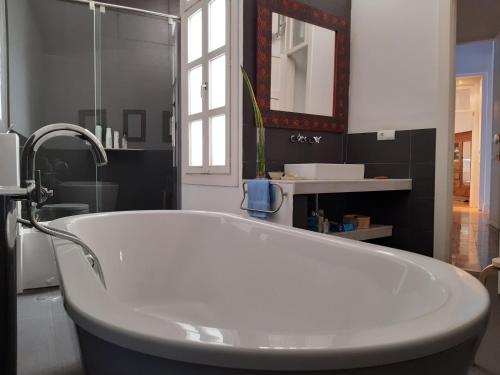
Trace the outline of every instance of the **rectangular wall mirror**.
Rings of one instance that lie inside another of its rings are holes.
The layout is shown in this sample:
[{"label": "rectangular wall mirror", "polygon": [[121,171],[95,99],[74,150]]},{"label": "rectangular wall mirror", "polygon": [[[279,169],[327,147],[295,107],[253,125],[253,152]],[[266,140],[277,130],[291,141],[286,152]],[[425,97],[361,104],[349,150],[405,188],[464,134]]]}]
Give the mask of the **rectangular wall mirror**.
[{"label": "rectangular wall mirror", "polygon": [[268,127],[337,132],[341,133],[347,131],[348,96],[349,80],[349,28],[347,20],[330,13],[309,6],[294,0],[258,0],[257,34],[257,98],[263,114],[264,125]]},{"label": "rectangular wall mirror", "polygon": [[270,106],[271,110],[327,116],[332,117],[333,113],[335,68],[335,43],[336,31],[319,26],[277,13],[272,12],[272,52],[271,69]]}]

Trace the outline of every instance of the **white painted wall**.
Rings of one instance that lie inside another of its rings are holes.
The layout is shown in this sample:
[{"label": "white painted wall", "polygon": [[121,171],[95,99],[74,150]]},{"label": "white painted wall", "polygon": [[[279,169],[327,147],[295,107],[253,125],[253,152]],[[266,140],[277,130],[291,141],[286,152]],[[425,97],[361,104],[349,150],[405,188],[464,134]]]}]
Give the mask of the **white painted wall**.
[{"label": "white painted wall", "polygon": [[240,187],[203,186],[198,185],[182,184],[182,209],[189,210],[200,210],[215,211],[231,213],[240,215],[242,212],[239,207],[242,196],[242,191]]},{"label": "white painted wall", "polygon": [[470,113],[456,113],[456,120],[455,127],[454,132],[455,130],[455,134],[459,133],[472,131],[474,128],[474,121],[472,117],[471,118]]},{"label": "white painted wall", "polygon": [[[491,165],[494,159],[492,152],[492,139],[493,133],[492,128],[493,106],[493,89],[494,41],[491,40],[464,44],[456,47],[456,72],[457,76],[477,75],[483,77],[482,122],[480,151],[481,149],[480,184],[480,192],[479,205],[480,209],[486,211],[490,210],[491,180]],[[499,191],[496,195],[500,195]]]},{"label": "white painted wall", "polygon": [[352,0],[351,71],[351,86],[349,124],[349,133],[357,133],[370,132],[382,129],[408,130],[413,129],[438,128],[437,115],[442,108],[437,100],[439,93],[439,50],[440,46],[439,31],[442,21],[439,16],[439,6],[435,0],[380,0],[374,1]]},{"label": "white painted wall", "polygon": [[349,133],[371,132],[384,129],[408,130],[412,129],[437,128],[435,223],[434,250],[436,258],[448,260],[451,220],[452,156],[454,84],[454,66],[456,0],[380,0],[374,1],[352,0],[351,79],[349,125]]}]

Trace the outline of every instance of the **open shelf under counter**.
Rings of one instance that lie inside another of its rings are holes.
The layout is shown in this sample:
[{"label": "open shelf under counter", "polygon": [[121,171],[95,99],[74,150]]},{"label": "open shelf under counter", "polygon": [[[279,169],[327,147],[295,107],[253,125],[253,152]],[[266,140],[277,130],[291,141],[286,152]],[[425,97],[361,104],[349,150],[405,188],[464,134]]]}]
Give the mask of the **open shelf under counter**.
[{"label": "open shelf under counter", "polygon": [[[289,226],[295,225],[304,229],[307,218],[307,201],[303,196],[310,195],[345,193],[373,192],[392,191],[412,191],[412,179],[363,179],[361,180],[272,180],[272,184],[279,185],[282,189],[284,195],[282,198],[279,189],[275,187],[276,199],[273,209],[277,209],[283,198],[283,204],[277,213],[267,218],[268,221]],[[379,238],[386,236],[381,234],[383,229],[378,229],[379,235],[375,232],[372,236],[377,235],[377,237],[368,237],[367,239]],[[369,235],[369,233],[357,233],[360,237]],[[387,233],[387,226],[384,231]]]},{"label": "open shelf under counter", "polygon": [[412,179],[364,179],[362,180],[273,180],[272,183],[279,184],[294,195],[305,194],[323,194],[338,193],[361,192],[388,191],[397,191],[412,190]]},{"label": "open shelf under counter", "polygon": [[372,239],[391,237],[392,235],[393,226],[389,225],[371,225],[370,228],[364,229],[358,229],[354,231],[342,232],[332,232],[324,235],[328,235],[335,236],[350,239],[361,241],[374,240]]}]

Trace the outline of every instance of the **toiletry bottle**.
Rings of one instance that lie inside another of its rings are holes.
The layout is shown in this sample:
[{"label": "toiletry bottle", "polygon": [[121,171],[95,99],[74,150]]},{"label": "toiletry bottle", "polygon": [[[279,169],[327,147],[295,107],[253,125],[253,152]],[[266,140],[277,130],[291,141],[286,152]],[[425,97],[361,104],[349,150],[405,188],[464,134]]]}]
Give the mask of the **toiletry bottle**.
[{"label": "toiletry bottle", "polygon": [[112,129],[108,127],[106,130],[106,142],[105,147],[109,149],[113,148],[112,130]]},{"label": "toiletry bottle", "polygon": [[318,231],[319,233],[323,233],[324,232],[323,228],[324,220],[324,210],[320,209],[319,211],[318,209]]},{"label": "toiletry bottle", "polygon": [[323,224],[323,233],[327,234],[330,233],[330,223],[328,219],[326,218],[325,217]]},{"label": "toiletry bottle", "polygon": [[308,216],[307,222],[308,224],[308,230],[309,230],[317,232],[318,230],[318,226],[319,222],[318,219],[317,214],[314,210],[309,218]]},{"label": "toiletry bottle", "polygon": [[124,131],[122,138],[122,147],[123,149],[127,149],[128,147],[127,133],[125,132]]},{"label": "toiletry bottle", "polygon": [[115,149],[119,149],[120,147],[120,142],[119,131],[114,131],[114,137],[113,146]]},{"label": "toiletry bottle", "polygon": [[95,135],[96,137],[102,145],[102,126],[98,124],[96,124],[95,127]]}]

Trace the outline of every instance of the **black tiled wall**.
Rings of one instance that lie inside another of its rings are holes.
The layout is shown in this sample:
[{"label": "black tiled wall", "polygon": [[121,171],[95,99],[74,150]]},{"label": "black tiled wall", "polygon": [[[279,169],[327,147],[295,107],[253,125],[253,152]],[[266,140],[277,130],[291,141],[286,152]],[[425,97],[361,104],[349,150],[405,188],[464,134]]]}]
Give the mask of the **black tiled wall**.
[{"label": "black tiled wall", "polygon": [[384,245],[408,250],[431,256],[433,255],[434,203],[435,195],[435,173],[436,133],[435,129],[396,131],[396,139],[392,141],[377,141],[376,133],[354,134],[347,135],[346,163],[363,163],[366,167],[365,177],[386,176],[390,178],[411,178],[413,182],[412,192],[402,192],[394,193],[388,192],[360,195],[359,199],[353,197],[347,201],[355,199],[358,205],[369,207],[375,222],[393,224],[394,228],[393,237],[376,241]]},{"label": "black tiled wall", "polygon": [[[340,194],[319,195],[319,206],[324,209],[327,217],[333,220],[340,220],[344,214],[353,213],[369,215],[373,223],[393,225],[393,237],[372,241],[379,244],[433,256],[434,203],[436,134],[435,129],[419,130],[397,131],[395,141],[377,141],[376,133],[349,134],[345,136],[344,148],[345,152],[344,162],[365,164],[365,177],[370,178],[382,176],[393,178],[410,178],[414,181],[412,191],[380,192]],[[315,207],[314,197],[308,197],[310,211]],[[301,228],[304,224],[304,218],[295,217],[296,222]],[[304,206],[303,199],[299,199],[300,205]]]},{"label": "black tiled wall", "polygon": [[[108,165],[98,169],[97,181],[112,182],[119,185],[116,211],[137,210],[176,209],[176,168],[172,166],[172,151],[166,150],[145,150],[135,152],[107,151]],[[52,169],[58,160],[67,164],[68,169],[57,169],[56,180],[61,182],[66,181],[96,181],[96,170],[92,155],[89,150],[55,150],[42,148],[37,156],[37,165],[42,171],[43,183],[53,189],[57,188],[49,184],[45,172]],[[56,195],[47,203],[79,203],[77,202],[59,202]]]}]

